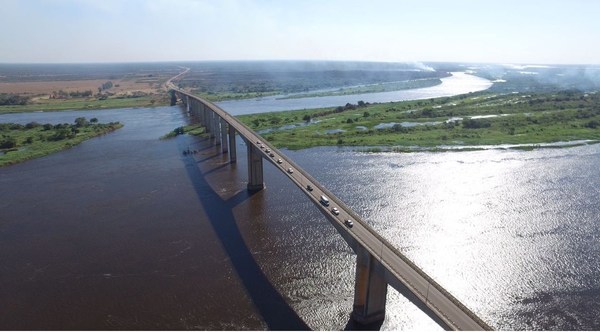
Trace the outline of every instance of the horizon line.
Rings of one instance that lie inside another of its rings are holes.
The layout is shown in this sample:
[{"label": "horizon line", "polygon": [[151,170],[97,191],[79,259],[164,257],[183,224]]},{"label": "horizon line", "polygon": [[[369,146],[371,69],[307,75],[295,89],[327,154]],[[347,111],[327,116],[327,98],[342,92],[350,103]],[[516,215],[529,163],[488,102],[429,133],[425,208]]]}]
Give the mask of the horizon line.
[{"label": "horizon line", "polygon": [[64,62],[6,62],[0,61],[0,65],[107,65],[130,64],[149,64],[172,63],[209,63],[260,62],[314,62],[347,63],[351,62],[360,63],[382,63],[395,64],[428,63],[468,64],[499,65],[529,65],[558,66],[598,66],[600,63],[549,63],[527,62],[513,62],[465,61],[434,61],[422,60],[416,61],[412,60],[400,61],[378,60],[351,60],[329,59],[229,59],[225,60],[209,59],[207,60],[156,60],[134,61],[86,61]]}]

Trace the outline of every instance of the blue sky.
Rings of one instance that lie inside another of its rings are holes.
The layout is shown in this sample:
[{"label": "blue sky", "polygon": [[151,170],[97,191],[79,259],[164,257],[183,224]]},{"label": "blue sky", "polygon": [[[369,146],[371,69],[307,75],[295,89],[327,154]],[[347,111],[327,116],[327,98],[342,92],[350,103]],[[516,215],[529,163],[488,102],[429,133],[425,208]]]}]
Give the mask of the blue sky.
[{"label": "blue sky", "polygon": [[574,63],[600,64],[600,1],[590,0],[519,0],[416,0],[412,1],[392,0],[301,0],[238,0],[0,0],[3,15],[0,21],[0,63],[29,62],[104,62],[307,59],[312,60],[404,61],[435,61],[558,64]]}]

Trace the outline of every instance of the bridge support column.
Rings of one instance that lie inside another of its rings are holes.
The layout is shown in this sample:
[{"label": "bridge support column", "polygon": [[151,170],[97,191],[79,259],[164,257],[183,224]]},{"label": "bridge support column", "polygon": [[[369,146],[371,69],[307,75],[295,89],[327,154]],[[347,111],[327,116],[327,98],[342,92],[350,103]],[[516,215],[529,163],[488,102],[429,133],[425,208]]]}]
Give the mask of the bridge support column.
[{"label": "bridge support column", "polygon": [[375,322],[382,321],[385,317],[385,312],[387,289],[387,283],[383,276],[384,273],[383,268],[374,257],[369,254],[362,246],[357,252],[356,278],[355,283],[354,305],[352,315],[353,320],[361,324],[369,324]]},{"label": "bridge support column", "polygon": [[214,130],[215,138],[215,145],[221,145],[221,136],[222,138],[221,132],[220,119],[221,119],[217,114],[213,112],[214,125],[215,131]]},{"label": "bridge support column", "polygon": [[[205,133],[209,134],[210,130],[207,116],[206,115],[206,110],[204,104],[197,102],[198,111],[200,115],[201,119],[201,121],[205,129]],[[210,137],[210,136],[211,135],[207,136]]]},{"label": "bridge support column", "polygon": [[264,189],[263,174],[263,163],[262,156],[255,146],[251,143],[247,142],[248,174],[248,184],[247,189],[250,191],[258,191]]},{"label": "bridge support column", "polygon": [[186,110],[189,115],[190,112],[190,105],[189,96],[186,95],[185,98]]},{"label": "bridge support column", "polygon": [[235,163],[236,161],[236,145],[235,138],[236,132],[232,125],[228,125],[229,143],[229,149],[230,163]]},{"label": "bridge support column", "polygon": [[220,123],[221,143],[221,149],[223,154],[227,153],[228,152],[227,135],[227,122],[222,118],[220,118]]},{"label": "bridge support column", "polygon": [[206,110],[206,111],[208,115],[208,125],[210,128],[210,138],[215,138],[216,133],[215,130],[215,112],[214,112],[210,110]]}]

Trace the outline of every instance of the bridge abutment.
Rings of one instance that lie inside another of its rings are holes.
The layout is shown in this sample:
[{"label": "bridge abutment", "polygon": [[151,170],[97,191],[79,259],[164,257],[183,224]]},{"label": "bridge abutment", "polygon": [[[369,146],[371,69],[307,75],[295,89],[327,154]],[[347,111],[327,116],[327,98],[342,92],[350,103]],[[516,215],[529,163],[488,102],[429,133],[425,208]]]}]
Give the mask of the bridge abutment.
[{"label": "bridge abutment", "polygon": [[353,311],[351,316],[354,321],[364,325],[376,322],[381,321],[385,318],[385,313],[387,290],[387,283],[384,278],[385,271],[378,261],[361,246],[357,253],[356,275],[354,301]]},{"label": "bridge abutment", "polygon": [[247,142],[248,174],[248,184],[247,189],[250,191],[258,191],[264,189],[263,174],[263,159],[261,154],[253,144]]}]

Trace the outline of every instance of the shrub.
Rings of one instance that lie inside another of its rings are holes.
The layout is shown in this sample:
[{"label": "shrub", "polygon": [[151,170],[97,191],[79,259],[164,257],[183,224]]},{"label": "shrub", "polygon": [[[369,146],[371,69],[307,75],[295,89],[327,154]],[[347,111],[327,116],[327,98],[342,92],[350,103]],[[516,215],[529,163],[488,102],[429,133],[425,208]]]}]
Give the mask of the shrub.
[{"label": "shrub", "polygon": [[584,125],[588,128],[595,129],[599,127],[600,126],[600,122],[599,122],[596,120],[592,120],[587,123]]},{"label": "shrub", "polygon": [[5,136],[1,139],[0,140],[0,149],[10,149],[16,147],[16,142],[15,138],[7,136]]},{"label": "shrub", "polygon": [[41,125],[40,124],[36,122],[29,122],[31,123],[27,123],[25,126],[26,129],[32,129],[37,127]]},{"label": "shrub", "polygon": [[464,128],[468,129],[472,129],[487,128],[491,126],[491,122],[486,120],[467,119],[462,121],[463,127]]}]

